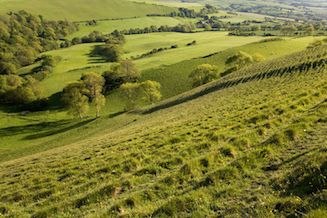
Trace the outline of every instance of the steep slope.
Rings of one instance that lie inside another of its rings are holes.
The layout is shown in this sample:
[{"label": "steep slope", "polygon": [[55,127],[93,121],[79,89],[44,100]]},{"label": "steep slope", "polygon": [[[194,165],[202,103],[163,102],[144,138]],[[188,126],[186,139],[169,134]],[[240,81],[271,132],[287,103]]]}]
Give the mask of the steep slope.
[{"label": "steep slope", "polygon": [[233,73],[218,80],[157,104],[114,117],[103,117],[87,124],[72,133],[72,137],[79,135],[87,138],[83,141],[68,146],[0,164],[0,212],[8,217],[44,217],[48,216],[63,217],[150,217],[291,217],[298,216],[325,217],[327,198],[326,190],[327,161],[326,146],[327,114],[326,110],[327,78],[326,72],[327,58],[326,46],[321,46],[255,65]]}]

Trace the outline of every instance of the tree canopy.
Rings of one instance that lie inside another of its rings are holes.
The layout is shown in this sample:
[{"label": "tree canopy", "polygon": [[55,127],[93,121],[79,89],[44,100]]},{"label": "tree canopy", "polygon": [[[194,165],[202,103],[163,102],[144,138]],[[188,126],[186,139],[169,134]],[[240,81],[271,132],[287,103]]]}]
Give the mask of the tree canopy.
[{"label": "tree canopy", "polygon": [[87,90],[88,88],[88,94],[89,96],[92,100],[95,106],[96,110],[96,117],[99,117],[99,113],[101,106],[105,105],[105,98],[103,94],[102,93],[103,87],[105,83],[105,79],[100,75],[95,72],[90,72],[88,73],[84,73],[81,79],[84,83],[86,87]]},{"label": "tree canopy", "polygon": [[219,75],[217,66],[212,65],[208,64],[204,64],[197,66],[192,72],[189,77],[191,78],[193,83],[193,87],[196,87],[207,83],[219,78]]},{"label": "tree canopy", "polygon": [[82,81],[73,81],[75,82],[70,82],[64,89],[61,100],[67,105],[68,114],[77,115],[82,119],[83,119],[83,113],[87,112],[89,108],[88,102],[89,98],[85,95],[89,92],[86,88],[86,84]]}]

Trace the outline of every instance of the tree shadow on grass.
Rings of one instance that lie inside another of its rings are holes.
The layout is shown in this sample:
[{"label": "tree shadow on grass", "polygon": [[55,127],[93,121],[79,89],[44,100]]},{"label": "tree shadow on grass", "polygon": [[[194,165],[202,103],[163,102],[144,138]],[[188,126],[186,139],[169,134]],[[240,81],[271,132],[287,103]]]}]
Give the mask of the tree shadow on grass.
[{"label": "tree shadow on grass", "polygon": [[65,104],[61,101],[61,98],[62,92],[58,92],[54,94],[49,97],[48,102],[48,106],[45,108],[48,110],[63,110],[65,108]]},{"label": "tree shadow on grass", "polygon": [[[22,134],[27,134],[31,133],[33,135],[29,135],[23,138],[23,140],[31,140],[45,137],[54,135],[72,130],[78,128],[87,124],[93,121],[95,119],[93,118],[94,119],[90,119],[80,122],[76,123],[76,121],[68,120],[64,120],[52,122],[42,122],[35,124],[31,125],[17,126],[0,129],[0,139],[1,137],[16,136]],[[26,117],[20,117],[20,119],[26,119]],[[35,132],[42,132],[40,133],[34,134],[32,133],[37,133]],[[56,128],[56,130],[52,129]]]},{"label": "tree shadow on grass", "polygon": [[99,50],[101,45],[95,45],[91,47],[93,48],[92,51],[90,53],[86,54],[89,58],[88,59],[88,64],[106,63],[108,62],[106,58],[105,57],[98,54]]},{"label": "tree shadow on grass", "polygon": [[[57,130],[52,130],[45,132],[40,133],[27,136],[22,139],[25,140],[32,140],[46,137],[56,135],[62,133],[78,128],[87,124],[95,120],[95,118],[87,120],[86,120],[73,125],[69,126],[68,127]],[[43,126],[47,126],[49,124],[47,123],[40,123],[39,125]]]}]

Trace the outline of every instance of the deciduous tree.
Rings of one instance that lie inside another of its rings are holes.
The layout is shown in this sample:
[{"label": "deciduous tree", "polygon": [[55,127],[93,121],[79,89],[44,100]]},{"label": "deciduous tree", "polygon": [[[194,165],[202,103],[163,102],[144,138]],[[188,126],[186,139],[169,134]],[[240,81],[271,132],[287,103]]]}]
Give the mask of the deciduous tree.
[{"label": "deciduous tree", "polygon": [[196,87],[205,84],[214,80],[218,78],[219,77],[218,70],[217,66],[212,65],[208,64],[204,64],[197,66],[192,72],[189,77],[192,79],[193,83],[193,87]]},{"label": "deciduous tree", "polygon": [[87,112],[89,108],[88,103],[88,97],[84,94],[88,93],[88,91],[85,87],[85,85],[83,81],[74,81],[74,82],[67,83],[69,84],[64,88],[64,92],[62,96],[62,101],[67,104],[68,114],[77,115],[82,119],[83,119],[83,113]]},{"label": "deciduous tree", "polygon": [[137,81],[141,76],[139,69],[136,66],[134,62],[131,61],[133,60],[127,59],[121,62],[120,63],[120,72],[122,76],[123,78],[124,76],[124,82],[128,83],[132,83]]},{"label": "deciduous tree", "polygon": [[103,87],[105,83],[105,79],[100,75],[95,72],[90,72],[88,73],[84,73],[81,79],[84,83],[89,91],[88,93],[94,104],[96,109],[96,117],[99,117],[99,113],[101,106],[104,106],[105,104],[105,98],[103,94],[101,93],[103,89]]},{"label": "deciduous tree", "polygon": [[139,96],[140,92],[140,84],[138,83],[125,83],[120,86],[120,92],[122,96],[123,97],[127,99],[126,108],[124,109],[129,110],[130,110],[135,108],[137,104],[137,100]]},{"label": "deciduous tree", "polygon": [[226,65],[238,65],[239,69],[243,68],[244,67],[253,63],[253,59],[251,55],[247,54],[246,52],[240,51],[234,55],[228,58],[226,62]]},{"label": "deciduous tree", "polygon": [[145,96],[144,98],[143,96],[143,100],[148,101],[152,104],[153,104],[153,102],[160,100],[162,96],[159,90],[161,87],[161,85],[157,82],[148,80],[146,81],[141,83],[141,88]]}]

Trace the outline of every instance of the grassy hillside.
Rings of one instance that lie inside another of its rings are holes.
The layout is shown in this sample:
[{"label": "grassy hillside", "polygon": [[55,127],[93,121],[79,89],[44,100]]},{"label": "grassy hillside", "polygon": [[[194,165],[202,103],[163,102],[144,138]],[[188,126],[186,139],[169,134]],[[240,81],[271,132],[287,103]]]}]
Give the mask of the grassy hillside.
[{"label": "grassy hillside", "polygon": [[0,208],[5,217],[44,217],[48,216],[63,217],[206,217],[293,217],[297,216],[326,217],[327,196],[325,192],[327,171],[326,134],[327,127],[326,98],[327,91],[326,54],[327,46],[321,46],[258,64],[233,73],[218,80],[158,104],[113,117],[104,116],[96,120],[86,120],[73,130],[69,129],[55,133],[48,132],[39,135],[44,141],[49,137],[63,138],[69,136],[73,138],[83,137],[81,141],[53,150],[2,163],[0,167]]},{"label": "grassy hillside", "polygon": [[[179,44],[179,48],[157,53],[135,61],[137,65],[142,71],[143,76],[142,80],[150,79],[158,82],[162,84],[161,91],[164,99],[166,99],[189,90],[191,82],[188,80],[188,76],[195,67],[202,63],[216,64],[221,72],[225,69],[225,62],[228,57],[241,50],[253,54],[258,52],[265,56],[267,59],[271,59],[304,49],[314,38],[309,37],[294,39],[286,38],[286,41],[281,41],[262,43],[254,43],[238,47],[236,46],[260,40],[264,38],[258,37],[251,37],[243,38],[226,36],[225,32],[204,32],[193,34],[169,33],[163,33],[147,34],[127,36],[128,41],[124,48],[126,58],[142,54],[152,50],[153,48],[168,47],[175,44]],[[59,64],[50,78],[42,82],[48,96],[55,95],[50,100],[51,105],[58,104],[59,97],[56,93],[61,92],[64,86],[71,81],[78,80],[83,73],[95,70],[101,73],[110,67],[101,57],[92,54],[92,50],[99,44],[84,44],[46,53],[56,56],[62,56],[62,60]],[[116,113],[124,108],[124,104],[116,93],[108,97],[108,102],[114,102],[114,104],[108,103],[103,110],[104,113]],[[210,58],[190,59],[204,56],[218,52],[218,53]],[[193,46],[186,46],[186,44],[195,40],[198,42]],[[23,68],[18,72],[25,73],[28,71]]]},{"label": "grassy hillside", "polygon": [[22,10],[37,14],[41,14],[45,18],[51,20],[62,20],[66,18],[71,21],[81,21],[97,19],[112,19],[121,18],[144,17],[148,14],[166,14],[176,10],[178,10],[170,7],[133,2],[125,0],[93,0],[92,2],[85,0],[80,0],[78,3],[73,0],[43,0],[41,5],[38,0],[23,1],[25,0],[2,0],[0,3],[0,14],[10,13],[10,11],[15,12]]},{"label": "grassy hillside", "polygon": [[117,29],[117,30],[121,30],[125,29],[128,30],[132,28],[137,29],[135,28],[140,28],[144,29],[145,27],[149,27],[152,25],[159,27],[163,25],[173,26],[177,26],[180,23],[185,23],[180,20],[176,18],[168,17],[141,17],[143,18],[138,18],[118,20],[102,21],[98,21],[96,26],[86,26],[84,22],[79,23],[79,30],[76,32],[68,36],[67,39],[71,40],[75,37],[81,37],[89,35],[89,33],[93,32],[95,30],[103,32],[104,34],[108,34],[112,32]]}]

